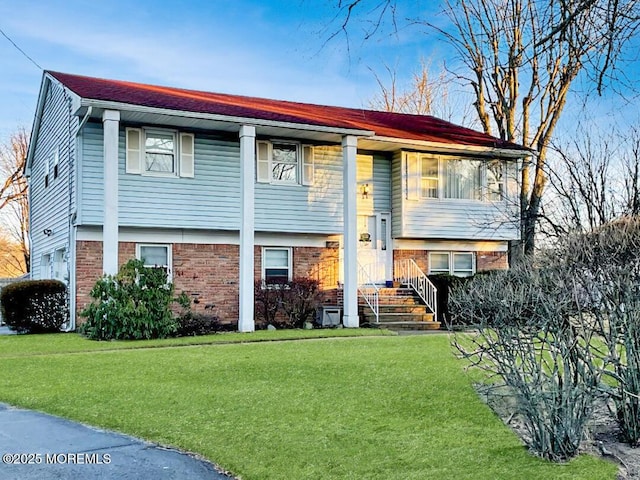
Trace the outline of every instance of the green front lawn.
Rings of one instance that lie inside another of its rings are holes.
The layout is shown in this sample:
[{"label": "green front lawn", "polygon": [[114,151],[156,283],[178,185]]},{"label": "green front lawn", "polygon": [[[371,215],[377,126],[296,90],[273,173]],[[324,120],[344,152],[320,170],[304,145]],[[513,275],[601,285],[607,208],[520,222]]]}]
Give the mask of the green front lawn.
[{"label": "green front lawn", "polygon": [[[0,337],[0,401],[48,412],[198,453],[245,479],[481,479],[615,479],[616,466],[585,455],[563,465],[555,465],[530,456],[509,429],[478,399],[460,362],[453,357],[447,335],[403,337],[349,338],[280,342],[234,343],[179,346],[176,340],[149,342],[89,342],[73,335]],[[294,334],[287,332],[260,332],[256,334],[233,334],[227,338],[276,340]],[[206,337],[219,341],[224,335]],[[150,345],[161,348],[139,348]]]}]

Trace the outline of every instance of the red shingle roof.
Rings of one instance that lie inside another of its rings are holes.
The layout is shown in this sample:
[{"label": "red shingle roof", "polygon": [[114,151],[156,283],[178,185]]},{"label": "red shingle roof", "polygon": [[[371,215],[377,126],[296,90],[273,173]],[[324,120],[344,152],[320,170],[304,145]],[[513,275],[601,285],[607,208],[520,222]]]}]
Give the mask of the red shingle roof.
[{"label": "red shingle roof", "polygon": [[48,73],[82,98],[174,110],[300,124],[373,131],[377,136],[451,144],[525,150],[524,147],[426,115],[415,115],[311,104],[206,92],[89,77],[49,71]]}]

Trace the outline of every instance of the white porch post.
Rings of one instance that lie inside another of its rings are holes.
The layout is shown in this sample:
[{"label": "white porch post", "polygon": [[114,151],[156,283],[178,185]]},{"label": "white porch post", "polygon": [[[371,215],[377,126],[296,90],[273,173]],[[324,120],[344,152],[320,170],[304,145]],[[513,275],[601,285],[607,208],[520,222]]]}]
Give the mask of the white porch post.
[{"label": "white porch post", "polygon": [[239,261],[239,314],[238,331],[243,332],[250,332],[255,330],[254,315],[254,198],[255,160],[255,143],[256,131],[254,126],[243,125],[240,129],[240,165],[241,187],[241,213]]},{"label": "white porch post", "polygon": [[104,163],[104,209],[103,232],[103,273],[115,275],[118,269],[118,157],[120,112],[113,110],[105,110],[102,117],[104,134],[103,139]]},{"label": "white porch post", "polygon": [[356,176],[357,170],[356,158],[357,150],[357,136],[344,136],[342,141],[343,153],[343,169],[344,235],[343,239],[344,249],[344,305],[343,326],[354,328],[359,327],[357,290],[358,286],[357,253],[357,210],[356,206],[357,196],[357,180]]}]

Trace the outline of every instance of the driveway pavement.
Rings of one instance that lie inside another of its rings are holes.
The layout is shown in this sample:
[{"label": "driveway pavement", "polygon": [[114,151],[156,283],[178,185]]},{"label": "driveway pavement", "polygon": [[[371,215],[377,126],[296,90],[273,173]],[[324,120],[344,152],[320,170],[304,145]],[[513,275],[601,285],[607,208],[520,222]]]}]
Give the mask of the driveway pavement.
[{"label": "driveway pavement", "polygon": [[0,478],[4,480],[47,480],[51,479],[122,480],[154,479],[163,480],[226,480],[234,478],[218,472],[213,464],[175,450],[163,448],[129,436],[101,430],[42,413],[12,407],[5,404],[0,404]]}]

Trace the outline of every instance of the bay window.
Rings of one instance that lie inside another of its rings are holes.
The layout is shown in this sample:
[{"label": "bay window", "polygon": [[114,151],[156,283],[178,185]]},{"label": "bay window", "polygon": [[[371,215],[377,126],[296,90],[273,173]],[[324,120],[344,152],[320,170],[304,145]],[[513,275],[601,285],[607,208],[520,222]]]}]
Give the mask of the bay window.
[{"label": "bay window", "polygon": [[420,198],[439,199],[453,199],[483,201],[504,201],[505,189],[505,161],[496,159],[488,160],[481,159],[449,157],[425,154],[419,156],[420,185],[419,192]]}]

